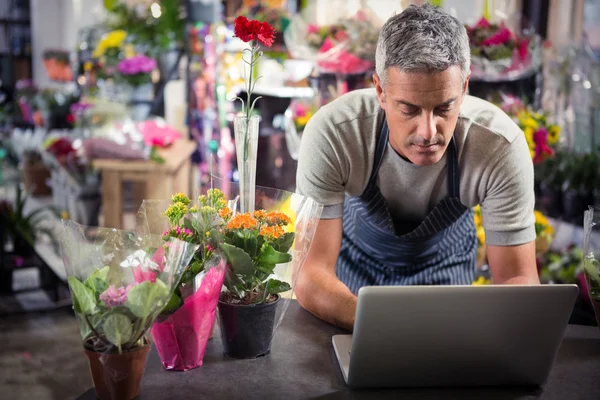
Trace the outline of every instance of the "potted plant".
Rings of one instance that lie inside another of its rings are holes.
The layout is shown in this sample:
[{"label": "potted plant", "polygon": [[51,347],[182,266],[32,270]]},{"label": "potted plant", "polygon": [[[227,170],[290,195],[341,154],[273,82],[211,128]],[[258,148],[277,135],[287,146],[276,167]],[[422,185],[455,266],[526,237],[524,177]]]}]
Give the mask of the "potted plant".
[{"label": "potted plant", "polygon": [[221,212],[225,219],[226,225],[222,232],[223,240],[221,247],[227,260],[228,267],[225,279],[226,291],[222,294],[218,304],[221,329],[221,335],[225,354],[235,358],[255,358],[269,353],[275,320],[277,306],[281,298],[279,294],[291,290],[290,284],[272,277],[276,265],[288,263],[293,259],[288,253],[294,241],[295,233],[283,229],[291,223],[290,218],[283,213],[258,210],[253,213],[243,213],[232,216],[227,208]]},{"label": "potted plant", "polygon": [[150,348],[146,334],[157,316],[168,301],[196,247],[173,238],[165,242],[159,235],[140,236],[134,233],[111,229],[87,227],[65,220],[65,231],[61,238],[62,255],[68,275],[68,283],[71,293],[74,311],[80,323],[80,332],[85,353],[88,359],[97,398],[101,400],[112,399],[133,399],[139,395],[140,384]]},{"label": "potted plant", "polygon": [[132,108],[133,119],[139,121],[143,120],[148,116],[151,106],[151,102],[154,97],[154,87],[151,74],[156,67],[156,60],[140,54],[120,61],[117,67],[119,80],[132,88],[132,93],[130,101]]},{"label": "potted plant", "polygon": [[0,221],[6,230],[5,232],[12,241],[13,245],[13,252],[18,255],[25,255],[29,254],[31,248],[40,234],[46,234],[54,241],[54,232],[47,226],[45,226],[41,223],[48,217],[47,213],[50,212],[56,215],[55,209],[51,206],[46,206],[38,208],[30,212],[26,212],[25,207],[28,198],[28,194],[24,194],[21,186],[18,183],[15,187],[15,198],[14,203],[5,200],[0,203]]},{"label": "potted plant", "polygon": [[[164,239],[174,238],[197,245],[198,249],[184,271],[168,303],[162,310],[152,328],[152,335],[164,368],[170,370],[178,370],[185,371],[202,365],[206,345],[211,336],[217,305],[225,274],[225,263],[218,250],[218,233],[223,221],[216,210],[224,206],[224,198],[213,197],[210,191],[208,196],[202,196],[196,206],[190,206],[191,200],[182,193],[175,194],[170,201],[144,200],[138,214],[138,227],[147,232],[161,232]],[[217,208],[212,205],[217,203]]]}]

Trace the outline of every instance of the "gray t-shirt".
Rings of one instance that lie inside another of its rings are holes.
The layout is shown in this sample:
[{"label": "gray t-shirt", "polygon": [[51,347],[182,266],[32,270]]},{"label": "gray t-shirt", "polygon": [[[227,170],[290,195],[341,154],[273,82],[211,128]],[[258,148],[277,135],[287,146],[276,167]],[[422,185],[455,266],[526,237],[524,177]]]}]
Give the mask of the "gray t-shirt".
[{"label": "gray t-shirt", "polygon": [[[536,240],[534,210],[533,164],[524,134],[514,122],[496,106],[475,97],[465,96],[454,134],[459,162],[461,202],[468,207],[481,206],[486,242],[491,245],[517,245]],[[345,196],[360,196],[365,190],[373,168],[375,149],[384,118],[384,112],[380,106],[374,89],[363,89],[350,92],[321,108],[310,120],[304,130],[301,144],[296,182],[298,193],[312,198],[324,205],[322,219],[332,219],[342,217]],[[437,164],[429,166],[417,166],[400,157],[388,143],[377,178],[377,182],[398,230],[402,230],[400,221],[420,222],[447,194],[446,154]]]}]

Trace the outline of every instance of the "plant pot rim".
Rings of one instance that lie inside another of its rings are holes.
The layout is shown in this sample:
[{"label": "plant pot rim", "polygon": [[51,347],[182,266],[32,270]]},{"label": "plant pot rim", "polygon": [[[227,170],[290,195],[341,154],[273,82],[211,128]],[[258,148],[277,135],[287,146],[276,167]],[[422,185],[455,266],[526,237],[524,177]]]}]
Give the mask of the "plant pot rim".
[{"label": "plant pot rim", "polygon": [[[93,349],[91,346],[88,346],[87,342],[82,343],[83,346],[85,351],[91,353],[96,353],[110,355],[123,355],[131,353],[135,353],[139,351],[143,351],[150,348],[150,344],[148,340],[144,339],[144,345],[137,347],[134,349],[126,349],[121,352],[122,353],[114,352],[98,351]],[[115,349],[117,349],[117,346],[114,346]]]},{"label": "plant pot rim", "polygon": [[221,304],[234,307],[253,308],[260,308],[265,307],[272,306],[278,303],[282,298],[279,294],[275,294],[276,298],[274,301],[268,302],[259,303],[251,304],[245,304],[231,303],[226,301],[222,301],[220,295],[218,303]]}]

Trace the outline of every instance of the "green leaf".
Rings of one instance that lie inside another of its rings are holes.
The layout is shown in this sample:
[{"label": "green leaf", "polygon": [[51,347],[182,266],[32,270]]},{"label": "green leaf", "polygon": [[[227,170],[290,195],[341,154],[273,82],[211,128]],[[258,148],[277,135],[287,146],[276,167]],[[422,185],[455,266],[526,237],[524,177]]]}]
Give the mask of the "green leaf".
[{"label": "green leaf", "polygon": [[191,271],[194,276],[201,272],[204,268],[204,263],[201,261],[203,260],[195,259],[197,260],[193,260],[190,266]]},{"label": "green leaf", "polygon": [[589,277],[594,280],[600,284],[600,264],[597,260],[593,259],[586,258],[583,263],[584,267],[584,270]]},{"label": "green leaf", "polygon": [[287,282],[281,281],[275,279],[271,279],[267,282],[266,289],[266,293],[265,298],[268,297],[268,294],[276,294],[284,292],[291,290],[291,287]]},{"label": "green leaf", "polygon": [[270,245],[265,245],[262,249],[258,260],[260,264],[277,264],[290,262],[292,258],[290,254],[277,251]]},{"label": "green leaf", "polygon": [[145,281],[131,288],[127,296],[126,307],[136,316],[140,318],[147,318],[151,313],[157,309],[162,309],[166,304],[169,293],[168,287],[158,278],[155,282]]},{"label": "green leaf", "polygon": [[117,346],[121,346],[123,344],[128,342],[131,338],[133,333],[132,322],[127,316],[121,313],[111,313],[105,320],[103,326],[103,330],[106,337],[110,342]]},{"label": "green leaf", "polygon": [[104,6],[107,11],[112,11],[114,8],[118,0],[104,0]]},{"label": "green leaf", "polygon": [[255,267],[249,255],[243,250],[239,248],[226,243],[222,243],[222,249],[228,261],[232,268],[234,273],[242,276],[247,278],[253,276],[255,271]]},{"label": "green leaf", "polygon": [[173,293],[170,298],[166,305],[161,312],[163,314],[170,314],[174,312],[178,309],[180,308],[183,303],[182,299],[175,293]]},{"label": "green leaf", "polygon": [[110,269],[109,265],[95,271],[88,277],[84,283],[87,287],[93,290],[98,295],[104,292],[108,288],[107,279]]},{"label": "green leaf", "polygon": [[194,226],[194,222],[198,222],[197,221],[196,219],[192,220],[188,218],[184,218],[184,220],[183,227],[193,232],[195,232],[197,231],[197,227]]},{"label": "green leaf", "polygon": [[295,236],[295,232],[286,232],[282,237],[276,240],[272,243],[273,248],[278,251],[283,253],[287,253],[291,247],[294,241]]},{"label": "green leaf", "polygon": [[89,324],[91,324],[96,331],[97,331],[106,313],[98,313],[87,317],[87,321],[85,320],[85,316],[80,316],[81,320],[80,327],[80,331],[82,339],[84,342],[91,336],[93,332]]},{"label": "green leaf", "polygon": [[68,276],[68,284],[72,292],[74,311],[78,313],[86,315],[90,315],[95,314],[99,310],[97,306],[94,292],[89,288],[87,287],[76,278],[72,276]]}]

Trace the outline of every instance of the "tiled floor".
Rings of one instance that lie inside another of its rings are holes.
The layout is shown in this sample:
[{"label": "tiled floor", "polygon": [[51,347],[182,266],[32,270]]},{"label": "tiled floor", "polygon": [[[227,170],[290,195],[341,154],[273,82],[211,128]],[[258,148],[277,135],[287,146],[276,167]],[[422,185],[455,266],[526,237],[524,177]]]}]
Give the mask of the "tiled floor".
[{"label": "tiled floor", "polygon": [[41,314],[28,314],[0,319],[0,342],[3,348],[0,354],[0,398],[15,400],[59,400],[74,399],[92,386],[86,358],[81,345],[77,322],[70,312],[62,310]]},{"label": "tiled floor", "polygon": [[[11,296],[0,296],[0,301],[3,312],[23,310],[43,310],[36,312],[30,312],[17,315],[0,317],[0,341],[2,345],[0,353],[0,398],[15,400],[59,400],[74,399],[92,385],[85,356],[81,345],[77,322],[69,307],[50,309],[50,300],[43,291],[34,291]],[[37,270],[33,269],[15,271],[13,288],[17,290],[26,287],[35,287],[38,281]]]}]

